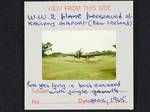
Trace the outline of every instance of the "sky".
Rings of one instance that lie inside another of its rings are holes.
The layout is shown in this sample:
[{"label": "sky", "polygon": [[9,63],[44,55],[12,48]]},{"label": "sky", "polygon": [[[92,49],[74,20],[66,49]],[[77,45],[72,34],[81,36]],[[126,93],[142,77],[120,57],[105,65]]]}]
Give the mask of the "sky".
[{"label": "sky", "polygon": [[86,53],[87,52],[101,51],[106,50],[115,50],[112,45],[116,44],[116,31],[110,30],[79,30],[71,31],[73,30],[56,31],[52,30],[54,31],[43,31],[42,34],[42,42],[47,43],[45,42],[49,42],[53,44],[52,48],[53,52],[71,53],[73,53],[82,48],[82,51]]}]

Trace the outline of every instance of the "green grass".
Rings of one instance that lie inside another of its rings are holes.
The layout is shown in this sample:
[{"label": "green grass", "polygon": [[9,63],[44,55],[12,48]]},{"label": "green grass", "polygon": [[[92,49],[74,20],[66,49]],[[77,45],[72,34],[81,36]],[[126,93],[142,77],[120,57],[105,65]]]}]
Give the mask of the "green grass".
[{"label": "green grass", "polygon": [[116,57],[111,55],[107,55],[109,56],[99,56],[92,58],[89,59],[89,61],[86,61],[86,60],[82,58],[83,59],[77,59],[73,57],[68,56],[66,57],[43,57],[42,60],[42,76],[43,80],[114,80],[116,77]]}]

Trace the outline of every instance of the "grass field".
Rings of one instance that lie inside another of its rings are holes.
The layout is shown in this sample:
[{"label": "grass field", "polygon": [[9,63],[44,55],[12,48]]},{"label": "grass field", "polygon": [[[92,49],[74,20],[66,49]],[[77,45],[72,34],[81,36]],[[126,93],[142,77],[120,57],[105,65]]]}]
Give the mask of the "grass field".
[{"label": "grass field", "polygon": [[50,56],[44,57],[42,59],[42,76],[43,80],[114,80],[116,77],[116,57],[111,55],[106,55],[108,56],[97,56],[93,58],[90,58],[87,62],[84,58],[78,59],[75,58],[70,56],[64,57],[48,57]]}]

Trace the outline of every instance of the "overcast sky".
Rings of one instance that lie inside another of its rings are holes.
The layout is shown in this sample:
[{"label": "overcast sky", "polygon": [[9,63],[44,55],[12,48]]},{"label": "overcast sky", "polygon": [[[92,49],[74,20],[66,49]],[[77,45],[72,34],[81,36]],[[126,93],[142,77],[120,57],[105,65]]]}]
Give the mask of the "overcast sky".
[{"label": "overcast sky", "polygon": [[111,30],[90,30],[82,31],[84,30],[74,31],[68,31],[63,30],[65,31],[43,31],[42,34],[42,42],[47,43],[45,42],[49,42],[53,44],[52,48],[53,50],[53,52],[60,52],[67,53],[71,53],[75,52],[81,48],[82,48],[83,53],[84,52],[103,51],[104,50],[115,50],[112,45],[115,44],[116,44],[116,32]]}]

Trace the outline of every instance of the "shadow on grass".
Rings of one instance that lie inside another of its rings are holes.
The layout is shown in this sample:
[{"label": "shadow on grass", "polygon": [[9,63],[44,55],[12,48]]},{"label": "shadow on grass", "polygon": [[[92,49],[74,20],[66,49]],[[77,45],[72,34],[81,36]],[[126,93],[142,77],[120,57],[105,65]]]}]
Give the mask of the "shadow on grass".
[{"label": "shadow on grass", "polygon": [[76,63],[98,63],[98,61],[85,60],[64,60],[65,62]]}]

